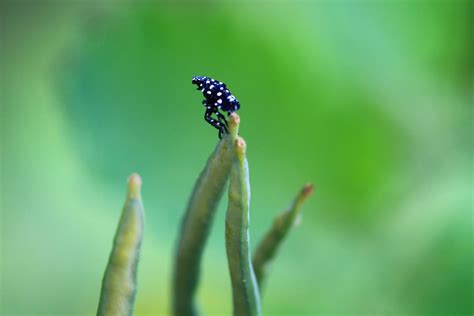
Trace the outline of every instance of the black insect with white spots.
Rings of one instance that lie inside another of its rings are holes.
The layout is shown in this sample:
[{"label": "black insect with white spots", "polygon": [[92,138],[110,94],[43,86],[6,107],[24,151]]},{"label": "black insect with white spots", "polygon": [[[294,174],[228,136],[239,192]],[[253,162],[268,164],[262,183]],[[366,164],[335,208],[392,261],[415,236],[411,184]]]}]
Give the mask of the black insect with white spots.
[{"label": "black insect with white spots", "polygon": [[[219,130],[218,138],[221,138],[222,134],[228,132],[226,117],[220,111],[226,112],[228,116],[240,108],[240,103],[231,93],[224,83],[205,76],[194,76],[191,83],[197,85],[197,89],[202,92],[205,99],[201,102],[206,108],[204,117],[207,122]],[[216,118],[212,118],[212,114],[215,114]]]}]

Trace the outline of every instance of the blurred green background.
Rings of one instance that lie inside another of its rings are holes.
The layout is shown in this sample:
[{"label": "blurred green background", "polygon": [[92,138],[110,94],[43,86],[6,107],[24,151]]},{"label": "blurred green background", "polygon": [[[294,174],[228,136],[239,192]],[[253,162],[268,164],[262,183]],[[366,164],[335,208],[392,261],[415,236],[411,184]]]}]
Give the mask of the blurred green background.
[{"label": "blurred green background", "polygon": [[[139,270],[139,289],[136,305],[136,315],[169,315],[172,257],[180,220],[194,182],[218,139],[215,130],[203,121],[202,95],[191,85],[192,75],[207,75],[227,83],[241,103],[241,134],[247,141],[252,185],[251,240],[254,246],[271,223],[272,218],[288,204],[304,182],[314,182],[315,192],[304,208],[303,223],[292,232],[273,267],[263,299],[265,315],[473,315],[473,193],[472,188],[473,6],[471,1],[226,1],[167,1],[159,2],[110,1],[8,1],[0,2],[1,139],[1,315],[95,315],[101,281],[124,198],[127,176],[135,170],[143,176],[146,230]],[[222,201],[205,255],[199,299],[205,315],[231,315],[230,285],[225,254],[223,224],[226,202]]]}]

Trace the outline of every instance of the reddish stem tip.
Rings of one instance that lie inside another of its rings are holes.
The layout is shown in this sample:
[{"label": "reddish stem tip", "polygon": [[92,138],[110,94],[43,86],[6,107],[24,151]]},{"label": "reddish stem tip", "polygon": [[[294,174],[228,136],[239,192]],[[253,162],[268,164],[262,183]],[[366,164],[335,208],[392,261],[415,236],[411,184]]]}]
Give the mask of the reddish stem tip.
[{"label": "reddish stem tip", "polygon": [[240,118],[238,114],[234,112],[235,113],[231,113],[231,115],[229,117],[230,122],[235,125],[239,125],[240,123]]},{"label": "reddish stem tip", "polygon": [[307,184],[303,187],[302,193],[304,197],[308,197],[313,191],[314,186],[312,185],[314,184],[309,183]]},{"label": "reddish stem tip", "polygon": [[246,149],[246,143],[243,138],[239,136],[235,141],[235,148],[237,152],[242,154],[245,153]]}]

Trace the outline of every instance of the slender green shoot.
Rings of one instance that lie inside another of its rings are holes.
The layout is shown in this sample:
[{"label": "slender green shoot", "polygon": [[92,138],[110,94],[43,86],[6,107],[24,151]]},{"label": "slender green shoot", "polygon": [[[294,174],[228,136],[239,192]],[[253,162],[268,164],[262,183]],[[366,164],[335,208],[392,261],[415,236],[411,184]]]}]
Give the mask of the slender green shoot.
[{"label": "slender green shoot", "polygon": [[143,236],[144,218],[144,210],[141,198],[141,179],[139,175],[134,173],[128,178],[128,189],[127,196],[120,220],[114,240],[113,247],[103,279],[100,300],[97,313],[98,316],[128,316],[133,315],[133,309],[137,287],[137,267],[139,259],[140,248]]},{"label": "slender green shoot", "polygon": [[261,292],[263,287],[263,283],[267,273],[267,271],[277,252],[282,242],[285,238],[292,227],[297,223],[300,216],[300,210],[303,203],[310,195],[313,190],[313,186],[310,184],[306,184],[300,191],[288,209],[280,214],[274,219],[272,227],[269,230],[264,236],[258,245],[254,254],[252,262],[258,284]]},{"label": "slender green shoot", "polygon": [[231,277],[233,301],[233,314],[236,316],[253,316],[261,314],[260,300],[258,287],[252,267],[249,243],[249,215],[250,189],[248,168],[248,164],[245,153],[246,145],[243,139],[238,137],[235,143],[235,150],[236,154],[231,169],[230,179],[228,208],[226,216],[226,228],[225,232],[228,263]]},{"label": "slender green shoot", "polygon": [[198,314],[195,298],[200,275],[201,258],[218,204],[221,198],[227,182],[234,153],[233,143],[237,137],[240,120],[239,116],[234,113],[229,117],[229,134],[224,134],[207,162],[196,183],[184,217],[182,221],[178,242],[174,269],[172,307],[174,316],[193,316]]}]

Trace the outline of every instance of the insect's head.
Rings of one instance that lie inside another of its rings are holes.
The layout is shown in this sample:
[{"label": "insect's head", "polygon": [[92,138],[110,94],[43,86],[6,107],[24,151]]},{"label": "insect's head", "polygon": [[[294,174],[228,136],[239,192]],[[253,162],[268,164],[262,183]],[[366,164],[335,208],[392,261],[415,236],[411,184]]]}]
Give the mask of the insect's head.
[{"label": "insect's head", "polygon": [[203,84],[207,78],[208,77],[202,76],[194,76],[192,80],[192,84],[194,84],[198,86],[197,90],[198,89],[202,88]]}]

